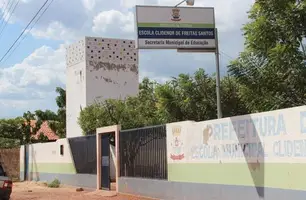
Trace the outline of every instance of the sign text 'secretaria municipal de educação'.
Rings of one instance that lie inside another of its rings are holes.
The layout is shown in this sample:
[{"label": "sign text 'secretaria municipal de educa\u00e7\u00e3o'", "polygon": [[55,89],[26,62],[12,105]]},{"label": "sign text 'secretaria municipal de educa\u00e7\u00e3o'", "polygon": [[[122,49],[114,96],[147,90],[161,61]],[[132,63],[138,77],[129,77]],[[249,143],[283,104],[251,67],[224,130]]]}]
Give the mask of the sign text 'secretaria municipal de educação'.
[{"label": "sign text 'secretaria municipal de educa\u00e7\u00e3o'", "polygon": [[206,41],[204,41],[190,40],[191,41],[185,40],[145,40],[145,44],[148,45],[207,45],[210,44]]}]

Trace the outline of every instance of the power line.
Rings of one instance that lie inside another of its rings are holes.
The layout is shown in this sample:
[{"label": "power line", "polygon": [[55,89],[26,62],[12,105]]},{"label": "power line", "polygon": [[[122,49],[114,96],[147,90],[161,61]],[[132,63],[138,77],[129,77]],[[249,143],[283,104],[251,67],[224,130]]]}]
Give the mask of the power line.
[{"label": "power line", "polygon": [[1,7],[1,11],[2,10],[0,14],[0,15],[1,20],[4,14],[4,10],[7,8],[4,8],[5,4],[5,1],[3,1],[3,3]]},{"label": "power line", "polygon": [[4,9],[2,9],[2,14],[1,19],[0,26],[1,28],[3,24],[6,18],[6,17],[10,10],[12,5],[13,5],[14,0],[8,0],[6,5]]},{"label": "power line", "polygon": [[4,20],[6,21],[4,26],[3,27],[0,31],[0,40],[2,35],[2,34],[6,27],[8,23],[8,22],[12,16],[20,1],[21,0],[17,0],[17,2],[14,6],[11,12],[10,11],[10,16],[9,14],[8,19]]},{"label": "power line", "polygon": [[[8,13],[6,12],[7,8],[10,3],[10,0],[8,0],[6,4],[5,1],[3,2],[2,7],[2,12],[0,18],[1,16],[1,24],[4,17],[4,14]],[[4,6],[5,4],[5,8]]]},{"label": "power line", "polygon": [[27,25],[18,37],[6,52],[2,57],[0,60],[0,64],[2,61],[6,56],[12,49],[17,42],[23,35],[28,28],[40,12],[43,8],[48,2],[50,0],[46,0],[44,3],[37,12]]},{"label": "power line", "polygon": [[220,50],[220,54],[224,55],[225,56],[230,60],[234,60],[234,58],[223,51]]},{"label": "power line", "polygon": [[46,7],[41,14],[30,28],[24,35],[18,43],[6,58],[3,62],[4,63],[9,59],[19,46],[26,37],[27,37],[28,33],[30,33],[33,27],[34,27],[44,14],[49,8],[52,3],[55,0],[51,0],[51,1]]}]

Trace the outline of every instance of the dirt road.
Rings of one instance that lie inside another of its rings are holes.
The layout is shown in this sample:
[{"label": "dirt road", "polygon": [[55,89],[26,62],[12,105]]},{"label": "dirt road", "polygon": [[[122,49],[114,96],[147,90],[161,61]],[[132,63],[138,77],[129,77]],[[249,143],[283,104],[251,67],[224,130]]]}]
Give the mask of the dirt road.
[{"label": "dirt road", "polygon": [[21,183],[14,183],[13,192],[11,196],[11,200],[86,200],[126,200],[150,200],[146,198],[135,197],[122,195],[117,195],[113,192],[101,191],[87,190],[80,192],[76,192],[76,188],[67,186],[62,186],[59,188],[50,188],[46,187],[44,183],[26,182]]}]

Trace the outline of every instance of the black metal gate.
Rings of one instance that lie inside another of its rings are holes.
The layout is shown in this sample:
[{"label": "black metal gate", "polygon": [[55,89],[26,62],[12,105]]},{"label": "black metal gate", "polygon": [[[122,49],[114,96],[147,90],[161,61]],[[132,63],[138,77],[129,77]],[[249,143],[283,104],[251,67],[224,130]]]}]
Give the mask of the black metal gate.
[{"label": "black metal gate", "polygon": [[167,179],[167,162],[166,139],[166,125],[162,125],[160,126],[156,126],[134,129],[120,131],[119,143],[120,151],[120,176],[131,177],[135,177],[157,179]]},{"label": "black metal gate", "polygon": [[101,156],[102,154],[101,163],[101,186],[103,190],[109,190],[111,189],[110,172],[110,147],[109,138],[109,134],[102,134],[101,139]]}]

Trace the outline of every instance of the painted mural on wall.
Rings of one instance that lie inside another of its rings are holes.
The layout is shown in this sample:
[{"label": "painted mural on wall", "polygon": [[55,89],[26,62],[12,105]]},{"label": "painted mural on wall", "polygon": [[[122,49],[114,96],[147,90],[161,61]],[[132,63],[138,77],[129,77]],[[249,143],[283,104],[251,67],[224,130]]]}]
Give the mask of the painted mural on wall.
[{"label": "painted mural on wall", "polygon": [[172,134],[173,136],[171,144],[172,150],[170,156],[171,159],[174,160],[180,160],[184,159],[183,144],[181,136],[181,127],[179,126],[175,126],[173,127],[172,128]]},{"label": "painted mural on wall", "polygon": [[287,109],[269,112],[255,114],[202,122],[184,122],[169,124],[167,126],[167,135],[168,163],[238,163],[244,162],[251,163],[250,166],[254,170],[261,165],[258,164],[263,162],[278,163],[295,163],[306,162],[306,106]]}]

